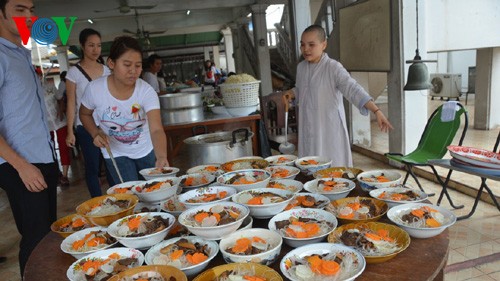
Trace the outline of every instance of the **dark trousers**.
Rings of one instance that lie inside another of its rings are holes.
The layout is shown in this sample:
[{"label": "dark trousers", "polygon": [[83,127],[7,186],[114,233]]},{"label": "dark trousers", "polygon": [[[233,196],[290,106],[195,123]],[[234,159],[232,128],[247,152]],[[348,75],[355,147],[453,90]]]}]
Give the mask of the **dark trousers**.
[{"label": "dark trousers", "polygon": [[[99,178],[100,164],[101,152],[99,148],[93,144],[93,139],[83,126],[79,125],[76,129],[76,134],[79,143],[82,150],[84,160],[85,172],[85,178],[88,189],[91,197],[101,196],[102,194]],[[109,172],[106,172],[107,179],[110,186],[114,185],[114,182]]]},{"label": "dark trousers", "polygon": [[50,230],[50,226],[57,218],[57,200],[56,195],[59,171],[56,163],[44,164],[34,164],[41,171],[48,186],[48,188],[40,192],[31,192],[27,189],[19,176],[18,172],[8,163],[0,164],[0,186],[7,194],[17,228],[22,237],[20,244],[19,260],[21,275],[23,275],[25,266],[32,251],[39,242]]}]

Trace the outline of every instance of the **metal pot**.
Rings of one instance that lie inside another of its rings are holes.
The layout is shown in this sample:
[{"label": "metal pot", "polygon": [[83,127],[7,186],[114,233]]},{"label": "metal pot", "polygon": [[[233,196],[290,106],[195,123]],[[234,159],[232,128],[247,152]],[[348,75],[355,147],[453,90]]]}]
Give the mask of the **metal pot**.
[{"label": "metal pot", "polygon": [[159,96],[161,108],[167,110],[177,110],[185,108],[189,108],[198,107],[202,106],[202,100],[200,92],[190,92],[188,93],[183,93],[167,94]]},{"label": "metal pot", "polygon": [[[191,167],[198,165],[213,163],[224,163],[240,157],[249,156],[253,156],[252,141],[253,133],[245,128],[241,128],[228,133],[227,131],[198,135],[185,139],[184,142],[188,147],[188,161]],[[196,126],[193,131],[196,129]]]},{"label": "metal pot", "polygon": [[199,121],[204,119],[203,106],[198,106],[200,107],[187,108],[176,110],[161,110],[161,115],[163,125],[168,125],[180,123],[187,123]]}]

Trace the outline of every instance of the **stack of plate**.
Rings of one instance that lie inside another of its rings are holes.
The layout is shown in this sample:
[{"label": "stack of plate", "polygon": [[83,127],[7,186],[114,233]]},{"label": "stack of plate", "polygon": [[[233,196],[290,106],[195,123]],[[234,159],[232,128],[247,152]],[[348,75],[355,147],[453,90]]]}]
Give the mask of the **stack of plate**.
[{"label": "stack of plate", "polygon": [[461,146],[456,146],[452,145],[447,147],[452,157],[451,164],[458,167],[468,169],[475,172],[487,174],[495,176],[500,176],[500,154],[490,151],[484,149]]}]

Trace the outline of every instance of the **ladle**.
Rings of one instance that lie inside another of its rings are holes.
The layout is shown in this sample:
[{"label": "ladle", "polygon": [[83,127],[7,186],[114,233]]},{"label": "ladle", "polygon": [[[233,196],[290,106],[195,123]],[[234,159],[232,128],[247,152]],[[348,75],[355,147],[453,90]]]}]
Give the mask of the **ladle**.
[{"label": "ladle", "polygon": [[295,150],[295,146],[293,143],[289,143],[288,140],[287,133],[288,135],[288,121],[289,101],[289,94],[285,94],[284,96],[283,94],[283,98],[285,109],[285,142],[280,144],[279,149],[280,152],[284,154],[291,154],[296,151]]}]

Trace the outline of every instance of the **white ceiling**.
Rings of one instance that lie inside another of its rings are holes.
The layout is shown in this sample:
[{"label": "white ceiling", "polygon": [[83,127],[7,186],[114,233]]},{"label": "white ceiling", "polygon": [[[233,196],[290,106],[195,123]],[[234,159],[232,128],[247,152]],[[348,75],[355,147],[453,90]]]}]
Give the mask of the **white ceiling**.
[{"label": "white ceiling", "polygon": [[[150,32],[166,30],[161,34],[151,36],[162,36],[176,34],[183,34],[214,31],[218,31],[224,28],[228,24],[239,18],[245,17],[250,11],[250,5],[262,2],[273,4],[287,2],[287,0],[277,1],[237,0],[109,0],[35,0],[35,12],[38,17],[67,16],[74,16],[78,18],[71,32],[68,44],[78,44],[78,34],[83,28],[91,27],[101,32],[104,41],[110,41],[117,36],[125,34],[122,30],[127,29],[135,32],[137,28],[133,9],[126,13],[120,13],[119,6],[156,6],[150,9],[137,9],[139,26]],[[93,19],[94,25],[87,22],[88,18]],[[104,12],[96,12],[96,10],[108,10]],[[186,11],[191,10],[188,16]]]}]

